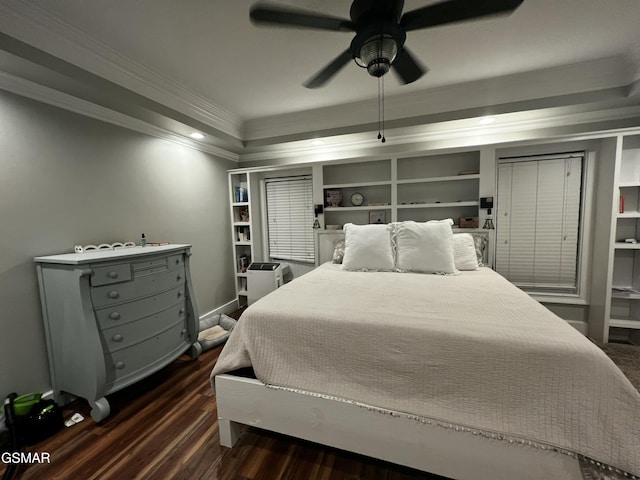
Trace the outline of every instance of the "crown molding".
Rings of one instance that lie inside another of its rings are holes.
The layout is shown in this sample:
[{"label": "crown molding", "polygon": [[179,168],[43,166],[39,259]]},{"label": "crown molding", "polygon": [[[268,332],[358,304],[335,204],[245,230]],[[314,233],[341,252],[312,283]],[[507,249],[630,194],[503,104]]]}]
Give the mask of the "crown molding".
[{"label": "crown molding", "polygon": [[236,162],[239,162],[239,155],[224,149],[211,145],[190,140],[165,129],[156,126],[135,118],[64,93],[4,72],[0,72],[0,89],[50,105],[88,117],[162,139],[186,147],[211,154],[215,156]]},{"label": "crown molding", "polygon": [[225,133],[237,139],[241,139],[242,127],[242,120],[232,113],[214,105],[195,93],[161,75],[157,72],[125,57],[76,28],[64,22],[57,17],[39,7],[36,2],[28,2],[24,0],[13,0],[9,2],[0,2],[0,31],[108,80],[159,103],[163,104]]},{"label": "crown molding", "polygon": [[386,130],[387,143],[381,144],[373,131],[342,136],[323,138],[327,145],[321,146],[311,146],[308,140],[266,147],[240,155],[240,167],[246,167],[276,164],[301,163],[336,160],[369,156],[391,155],[432,149],[474,147],[492,144],[502,144],[540,139],[593,138],[612,135],[618,129],[640,128],[640,104],[623,107],[615,106],[594,111],[573,111],[567,107],[552,108],[542,112],[522,112],[499,115],[495,124],[485,126],[477,124],[477,118]]},{"label": "crown molding", "polygon": [[[8,74],[0,75],[0,88],[74,112],[213,154],[219,157],[242,163],[292,160],[301,157],[329,159],[358,155],[364,151],[385,151],[426,142],[465,143],[467,137],[478,140],[479,131],[475,128],[460,127],[458,121],[485,114],[508,116],[512,112],[527,110],[538,112],[558,112],[553,108],[577,103],[580,108],[590,104],[594,107],[583,113],[575,112],[569,117],[555,117],[538,122],[534,120],[506,126],[482,129],[487,138],[527,136],[524,132],[561,130],[565,125],[589,124],[599,125],[609,121],[613,124],[625,120],[614,113],[598,117],[605,111],[601,103],[625,97],[633,102],[638,96],[639,86],[638,71],[640,47],[623,56],[614,57],[424,90],[391,96],[386,98],[387,144],[381,146],[371,132],[375,127],[375,99],[249,120],[243,123],[241,119],[150,69],[127,58],[29,0],[0,1],[0,31],[14,38],[122,87],[210,126],[245,145],[233,152],[217,146],[194,142],[169,130]],[[331,147],[307,147],[303,141],[318,134],[330,140]]]},{"label": "crown molding", "polygon": [[[546,103],[550,99],[562,99],[581,94],[580,102],[602,101],[602,95],[621,96],[617,89],[628,85],[637,78],[631,75],[627,56],[613,56],[579,63],[438,87],[385,97],[385,122],[403,119],[419,118],[431,115],[445,115],[449,112],[462,111],[470,109],[485,109],[484,116],[500,112],[493,111],[495,105],[520,104],[527,102],[529,106]],[[244,127],[244,139],[249,144],[268,144],[269,140],[287,136],[291,138],[307,132],[329,132],[360,125],[372,124],[376,120],[375,99],[247,120]],[[585,98],[590,94],[592,98]]]}]

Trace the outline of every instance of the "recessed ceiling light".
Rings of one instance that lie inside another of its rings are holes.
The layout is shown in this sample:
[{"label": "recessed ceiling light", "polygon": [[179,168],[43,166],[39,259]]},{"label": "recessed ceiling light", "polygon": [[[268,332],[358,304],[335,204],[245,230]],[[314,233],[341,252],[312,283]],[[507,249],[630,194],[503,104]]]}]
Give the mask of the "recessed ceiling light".
[{"label": "recessed ceiling light", "polygon": [[204,139],[204,135],[202,133],[196,132],[194,132],[190,134],[191,137],[195,139],[200,140]]},{"label": "recessed ceiling light", "polygon": [[482,125],[487,125],[492,123],[496,120],[495,119],[494,117],[485,117],[481,119],[480,119],[478,123]]},{"label": "recessed ceiling light", "polygon": [[312,145],[317,146],[323,145],[324,143],[323,141],[319,139],[316,139],[312,141]]}]

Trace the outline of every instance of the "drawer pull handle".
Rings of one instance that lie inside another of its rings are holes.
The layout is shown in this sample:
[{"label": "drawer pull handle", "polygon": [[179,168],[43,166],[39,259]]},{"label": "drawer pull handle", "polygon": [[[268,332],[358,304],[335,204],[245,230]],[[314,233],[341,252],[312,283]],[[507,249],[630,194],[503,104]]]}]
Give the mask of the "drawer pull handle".
[{"label": "drawer pull handle", "polygon": [[177,276],[177,280],[179,281],[182,280],[183,277],[182,274],[178,274]]},{"label": "drawer pull handle", "polygon": [[117,334],[113,336],[113,341],[118,342],[122,342],[123,340],[123,336],[121,334]]},{"label": "drawer pull handle", "polygon": [[180,264],[180,259],[178,259],[180,258],[176,259],[176,263],[177,265]]},{"label": "drawer pull handle", "polygon": [[179,311],[179,316],[180,316],[184,315],[185,311],[182,307]]},{"label": "drawer pull handle", "polygon": [[117,291],[111,291],[108,295],[111,299],[115,299],[119,298],[120,295],[119,294]]},{"label": "drawer pull handle", "polygon": [[183,329],[181,332],[181,337],[184,337],[186,334],[186,329]]},{"label": "drawer pull handle", "polygon": [[118,273],[114,271],[110,271],[108,275],[109,278],[114,279],[118,278]]},{"label": "drawer pull handle", "polygon": [[121,318],[121,314],[120,314],[117,312],[113,312],[108,316],[113,320],[117,320]]},{"label": "drawer pull handle", "polygon": [[178,297],[182,297],[183,293],[182,291],[178,291],[177,294]]},{"label": "drawer pull handle", "polygon": [[125,368],[125,363],[123,361],[119,361],[115,364],[115,368],[121,370]]}]

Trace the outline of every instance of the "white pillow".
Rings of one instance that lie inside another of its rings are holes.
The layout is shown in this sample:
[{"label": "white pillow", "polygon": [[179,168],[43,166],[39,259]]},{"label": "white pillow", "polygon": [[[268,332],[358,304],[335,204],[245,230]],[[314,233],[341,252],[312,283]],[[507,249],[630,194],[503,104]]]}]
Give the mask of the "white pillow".
[{"label": "white pillow", "polygon": [[391,236],[391,229],[389,225],[383,224],[359,225],[349,223],[344,225],[345,237],[345,247],[342,265],[342,270],[371,271],[391,271],[395,270],[395,266]]},{"label": "white pillow", "polygon": [[454,253],[455,267],[459,270],[479,270],[479,265],[474,240],[472,235],[468,233],[462,233],[460,234],[454,234],[453,237]]},{"label": "white pillow", "polygon": [[454,225],[454,223],[453,219],[449,218],[441,220],[430,220],[425,223],[443,223],[452,226]]},{"label": "white pillow", "polygon": [[400,270],[427,273],[454,274],[460,273],[455,266],[453,248],[453,235],[449,219],[441,221],[432,221],[424,223],[419,223],[411,221],[402,222],[397,227],[396,241],[397,245],[397,266]]}]

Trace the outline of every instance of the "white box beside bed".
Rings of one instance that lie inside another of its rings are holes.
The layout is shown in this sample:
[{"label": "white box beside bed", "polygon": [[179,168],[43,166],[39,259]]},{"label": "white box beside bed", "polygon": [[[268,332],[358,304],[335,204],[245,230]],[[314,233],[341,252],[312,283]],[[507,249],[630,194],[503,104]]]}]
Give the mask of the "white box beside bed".
[{"label": "white box beside bed", "polygon": [[[230,447],[235,443],[245,425],[266,429],[457,479],[582,479],[578,458],[583,452],[549,441],[506,433],[498,429],[468,427],[469,423],[419,413],[408,414],[389,408],[379,408],[376,402],[360,402],[344,398],[354,398],[291,383],[274,381],[268,367],[265,377],[269,385],[252,378],[237,377],[232,374],[234,362],[238,368],[252,364],[254,359],[245,351],[226,354],[228,362],[226,366],[223,352],[212,375],[216,392],[221,444]],[[625,423],[631,422],[630,430],[640,425],[640,395],[606,356],[590,350],[591,344],[561,320],[549,313],[557,322],[550,317],[545,319],[554,325],[553,335],[567,336],[567,346],[585,350],[596,359],[586,358],[585,369],[593,360],[606,378],[612,374],[610,387],[630,398]],[[275,323],[274,313],[292,300],[288,295],[301,296],[293,283],[277,295],[283,298],[269,296],[244,313],[239,325],[251,328],[253,314]],[[343,232],[321,232],[317,237],[317,263],[321,264],[332,258],[334,241],[342,237]],[[587,390],[573,398],[567,393],[566,402],[575,403],[568,406],[567,414],[579,417],[598,405],[581,405],[583,396],[592,396],[589,385],[583,385]],[[625,430],[623,443],[636,442],[636,454],[640,457],[640,434],[637,427],[635,433]],[[313,283],[318,275],[323,275],[321,268],[302,277],[310,276],[304,281]],[[538,304],[524,295],[518,302],[530,301],[525,310]],[[627,471],[638,468],[640,459],[632,459]],[[258,378],[264,373],[258,360],[256,370]],[[555,392],[540,395],[540,404]],[[539,368],[548,368],[554,361],[538,364]],[[615,429],[626,429],[618,419]],[[538,399],[526,406],[535,409]],[[335,275],[339,268],[323,274]],[[231,341],[225,349],[236,349]],[[322,284],[306,285],[311,290]],[[595,372],[587,372],[586,377],[596,376]],[[560,355],[560,347],[552,355]],[[385,275],[404,275],[398,272]],[[495,361],[490,367],[497,369]],[[604,462],[610,459],[597,458]]]}]

